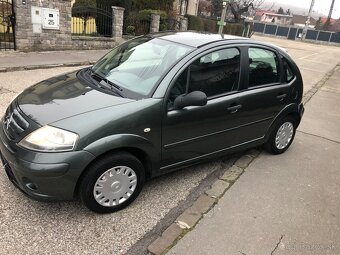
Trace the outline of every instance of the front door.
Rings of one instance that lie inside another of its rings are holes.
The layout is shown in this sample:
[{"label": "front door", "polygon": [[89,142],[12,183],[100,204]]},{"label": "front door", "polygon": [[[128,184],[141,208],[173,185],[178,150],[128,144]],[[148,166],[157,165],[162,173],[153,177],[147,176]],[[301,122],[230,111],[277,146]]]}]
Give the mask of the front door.
[{"label": "front door", "polygon": [[[163,120],[162,143],[162,169],[165,169],[183,164],[229,147],[235,143],[235,137],[238,132],[235,128],[239,126],[239,105],[238,88],[240,81],[240,58],[241,54],[239,48],[228,48],[210,52],[193,61],[177,78],[173,84],[167,97],[167,110]],[[207,95],[208,99],[207,105],[199,107],[195,106],[190,106],[180,110],[173,109],[173,102],[178,95],[189,93],[193,91],[202,91]]]}]

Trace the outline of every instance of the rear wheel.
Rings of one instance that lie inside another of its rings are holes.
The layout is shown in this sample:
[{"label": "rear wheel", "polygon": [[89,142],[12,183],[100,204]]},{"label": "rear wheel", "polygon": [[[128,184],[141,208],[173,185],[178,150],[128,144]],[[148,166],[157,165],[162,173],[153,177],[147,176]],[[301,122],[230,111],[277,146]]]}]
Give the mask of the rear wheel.
[{"label": "rear wheel", "polygon": [[80,184],[80,197],[84,204],[91,210],[98,213],[110,213],[120,210],[124,208],[136,199],[142,188],[144,183],[144,168],[141,162],[134,156],[128,153],[122,152],[107,155],[93,163],[88,169]]},{"label": "rear wheel", "polygon": [[288,149],[292,142],[295,136],[296,130],[296,125],[297,127],[296,121],[293,117],[289,116],[287,116],[277,123],[271,133],[268,141],[265,145],[264,147],[269,153],[276,154],[280,154],[284,152]]}]

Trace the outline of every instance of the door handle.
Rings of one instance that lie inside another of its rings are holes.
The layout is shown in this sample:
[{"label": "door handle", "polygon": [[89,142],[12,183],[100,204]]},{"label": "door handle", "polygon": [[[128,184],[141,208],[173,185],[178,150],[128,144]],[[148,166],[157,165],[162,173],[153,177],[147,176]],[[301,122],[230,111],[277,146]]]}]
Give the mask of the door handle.
[{"label": "door handle", "polygon": [[275,97],[280,101],[283,101],[286,96],[288,95],[286,94],[281,93]]},{"label": "door handle", "polygon": [[237,105],[233,105],[227,108],[227,110],[231,112],[232,113],[236,113],[240,108],[241,110],[242,106],[241,104]]}]

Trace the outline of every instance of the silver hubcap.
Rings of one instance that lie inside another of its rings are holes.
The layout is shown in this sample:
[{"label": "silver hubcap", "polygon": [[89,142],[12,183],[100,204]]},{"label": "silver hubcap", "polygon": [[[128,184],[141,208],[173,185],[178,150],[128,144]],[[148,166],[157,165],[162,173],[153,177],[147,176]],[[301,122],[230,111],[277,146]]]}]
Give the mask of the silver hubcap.
[{"label": "silver hubcap", "polygon": [[293,136],[294,127],[292,123],[290,122],[284,122],[280,127],[277,132],[275,140],[276,147],[279,149],[283,149],[287,147],[287,146],[290,142]]},{"label": "silver hubcap", "polygon": [[137,177],[135,172],[130,168],[126,166],[116,166],[104,172],[97,180],[94,186],[93,193],[95,200],[101,205],[107,207],[117,206],[127,200],[133,193],[137,185]]}]

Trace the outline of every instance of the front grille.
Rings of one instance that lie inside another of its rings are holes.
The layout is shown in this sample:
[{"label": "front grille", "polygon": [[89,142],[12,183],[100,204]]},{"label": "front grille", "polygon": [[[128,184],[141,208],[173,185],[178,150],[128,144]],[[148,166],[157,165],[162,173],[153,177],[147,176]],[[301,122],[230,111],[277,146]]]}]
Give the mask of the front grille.
[{"label": "front grille", "polygon": [[10,106],[6,112],[3,124],[3,127],[6,134],[11,140],[15,140],[20,137],[20,136],[29,126],[29,124],[23,117],[16,109],[10,110]]}]

